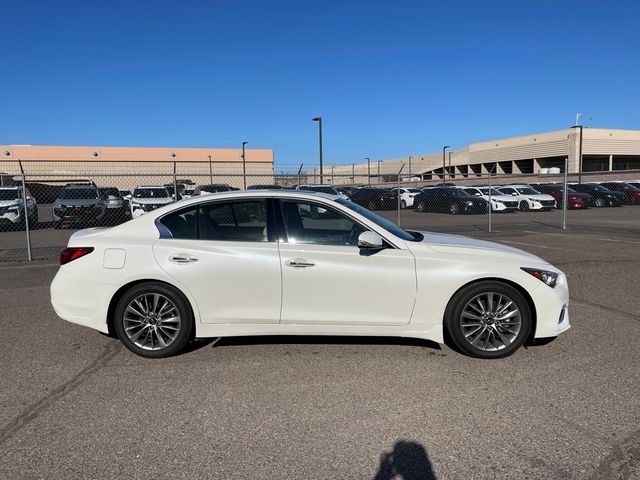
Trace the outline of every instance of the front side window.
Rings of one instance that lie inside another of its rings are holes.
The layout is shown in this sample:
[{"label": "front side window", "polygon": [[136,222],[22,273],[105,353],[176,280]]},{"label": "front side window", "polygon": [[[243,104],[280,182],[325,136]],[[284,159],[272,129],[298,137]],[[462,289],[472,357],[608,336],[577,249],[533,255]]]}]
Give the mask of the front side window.
[{"label": "front side window", "polygon": [[512,188],[503,188],[501,189],[500,189],[503,193],[511,195],[515,193],[518,193]]},{"label": "front side window", "polygon": [[281,200],[281,208],[286,232],[289,243],[345,246],[353,246],[357,245],[359,235],[367,229],[339,212],[325,206],[310,202],[286,200]]},{"label": "front side window", "polygon": [[238,241],[251,242],[268,242],[267,227],[267,209],[265,200],[250,200],[252,201],[220,202],[202,205],[199,209],[199,237],[203,240]]}]

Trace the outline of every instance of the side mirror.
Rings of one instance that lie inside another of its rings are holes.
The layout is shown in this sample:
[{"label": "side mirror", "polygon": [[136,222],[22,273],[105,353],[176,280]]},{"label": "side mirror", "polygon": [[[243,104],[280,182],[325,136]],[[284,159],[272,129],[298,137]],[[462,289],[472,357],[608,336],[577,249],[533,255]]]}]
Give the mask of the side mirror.
[{"label": "side mirror", "polygon": [[518,196],[518,194],[519,193],[516,192],[512,193],[512,196]]},{"label": "side mirror", "polygon": [[475,193],[476,196],[482,196],[482,194],[480,193]]},{"label": "side mirror", "polygon": [[369,231],[365,231],[360,234],[358,238],[358,247],[362,249],[384,249],[384,242],[381,236],[376,233]]}]

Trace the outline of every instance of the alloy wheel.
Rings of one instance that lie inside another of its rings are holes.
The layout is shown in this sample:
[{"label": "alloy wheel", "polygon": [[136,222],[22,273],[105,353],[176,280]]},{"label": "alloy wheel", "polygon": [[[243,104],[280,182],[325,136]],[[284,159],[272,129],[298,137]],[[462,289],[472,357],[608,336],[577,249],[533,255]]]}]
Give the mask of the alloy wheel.
[{"label": "alloy wheel", "polygon": [[128,303],[124,310],[123,321],[124,332],[132,343],[145,350],[161,350],[166,348],[176,340],[180,331],[181,323],[181,316],[175,304],[167,297],[158,293],[145,293],[136,297]]},{"label": "alloy wheel", "polygon": [[485,292],[473,297],[463,308],[460,320],[460,324],[464,338],[472,347],[484,351],[496,351],[508,348],[517,337],[522,327],[522,315],[514,300],[504,294],[495,292]]}]

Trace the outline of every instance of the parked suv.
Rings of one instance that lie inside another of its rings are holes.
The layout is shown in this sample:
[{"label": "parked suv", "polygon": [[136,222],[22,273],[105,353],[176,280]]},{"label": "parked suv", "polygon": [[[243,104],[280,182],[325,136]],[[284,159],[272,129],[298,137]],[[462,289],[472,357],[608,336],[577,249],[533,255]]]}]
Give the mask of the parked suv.
[{"label": "parked suv", "polygon": [[613,191],[623,193],[626,197],[626,204],[640,204],[640,189],[635,186],[625,182],[604,182],[599,184]]},{"label": "parked suv", "polygon": [[355,190],[351,195],[350,200],[355,203],[365,207],[370,210],[375,210],[396,209],[398,205],[398,200],[397,193],[385,188],[373,188],[363,187]]},{"label": "parked suv", "polygon": [[491,199],[491,208],[492,212],[513,212],[517,211],[519,206],[517,200],[513,199],[513,197],[502,193],[495,188],[491,186],[491,197],[489,195],[490,187],[486,186],[480,186],[478,187],[457,187],[462,189],[471,195],[482,198],[488,202],[490,197]]},{"label": "parked suv", "polygon": [[140,216],[147,212],[151,211],[173,202],[174,198],[164,186],[139,186],[134,190],[130,204],[131,204],[131,216],[136,217]]},{"label": "parked suv", "polygon": [[573,184],[573,183],[568,186],[577,192],[590,194],[594,199],[594,205],[597,207],[619,207],[626,202],[626,196],[620,192],[615,192],[603,186],[596,183]]},{"label": "parked suv", "polygon": [[414,198],[414,210],[420,212],[437,212],[455,214],[459,214],[484,213],[488,211],[488,202],[481,198],[471,195],[464,190],[456,187],[445,187],[439,187],[427,188]]},{"label": "parked suv", "polygon": [[89,184],[69,184],[64,187],[54,202],[52,214],[55,229],[60,229],[63,225],[77,225],[81,227],[98,224],[105,215],[106,209],[105,203],[94,183]]},{"label": "parked suv", "polygon": [[122,196],[119,190],[115,187],[99,187],[98,189],[101,197],[105,204],[106,211],[105,212],[105,220],[115,221],[119,223],[127,220],[130,215],[130,210],[127,203]]},{"label": "parked suv", "polygon": [[[588,194],[578,192],[567,186],[567,209],[585,209],[594,206],[594,197]],[[563,184],[535,184],[531,186],[540,192],[553,196],[556,201],[557,208],[561,210],[563,203]]]},{"label": "parked suv", "polygon": [[521,211],[537,210],[536,211],[550,210],[556,207],[556,201],[553,196],[547,194],[543,194],[528,185],[520,184],[522,185],[511,185],[500,187],[497,189],[504,194],[511,195],[513,199],[518,201],[519,209]]},{"label": "parked suv", "polygon": [[[13,226],[25,226],[25,211],[21,186],[6,186],[0,188],[0,225],[5,224]],[[36,202],[27,189],[26,194],[27,215],[31,225],[37,223],[38,219],[38,208]]]}]

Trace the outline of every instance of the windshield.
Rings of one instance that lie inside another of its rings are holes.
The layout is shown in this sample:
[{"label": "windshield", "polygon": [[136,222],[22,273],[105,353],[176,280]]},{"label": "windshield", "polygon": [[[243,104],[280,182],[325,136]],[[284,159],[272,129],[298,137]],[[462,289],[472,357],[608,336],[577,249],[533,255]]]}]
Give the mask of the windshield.
[{"label": "windshield", "polygon": [[452,196],[463,197],[468,197],[473,196],[473,195],[462,189],[456,189],[450,189],[451,194]]},{"label": "windshield", "polygon": [[620,182],[621,185],[625,188],[631,190],[640,190],[635,186],[633,184],[624,182]]},{"label": "windshield", "polygon": [[532,188],[528,187],[518,187],[514,189],[521,194],[528,195],[537,195],[541,193],[537,191]]},{"label": "windshield", "polygon": [[136,189],[134,192],[134,198],[165,198],[169,197],[167,190],[163,188],[146,188],[142,189]]},{"label": "windshield", "polygon": [[308,191],[324,193],[334,195],[338,195],[338,193],[335,188],[332,187],[308,186],[306,187],[301,187],[300,189],[304,191]]},{"label": "windshield", "polygon": [[593,191],[605,193],[610,193],[613,192],[609,189],[600,185],[594,184],[585,184],[584,186],[593,190]]},{"label": "windshield", "polygon": [[93,188],[71,188],[69,189],[64,189],[60,195],[59,199],[79,199],[83,200],[88,199],[98,199],[98,193],[97,189]]},{"label": "windshield", "polygon": [[100,188],[99,190],[100,192],[102,197],[105,198],[109,196],[112,196],[119,197],[120,195],[119,191],[115,188]]},{"label": "windshield", "polygon": [[394,235],[406,241],[416,241],[417,239],[408,232],[400,228],[395,224],[360,206],[347,200],[340,198],[336,202],[358,213]]},{"label": "windshield", "polygon": [[17,189],[8,189],[4,190],[0,190],[0,201],[4,201],[15,200],[21,198],[21,191]]},{"label": "windshield", "polygon": [[[491,194],[492,196],[499,195],[503,195],[505,194],[501,192],[494,188],[491,188]],[[479,190],[481,191],[483,195],[489,195],[489,188],[480,188]]]},{"label": "windshield", "polygon": [[421,193],[421,190],[417,188],[410,188],[406,190],[410,193]]}]

